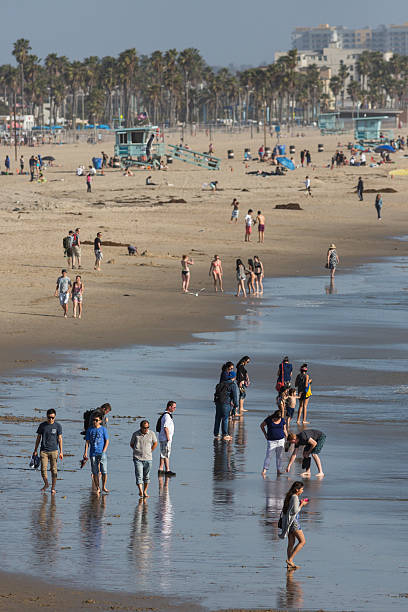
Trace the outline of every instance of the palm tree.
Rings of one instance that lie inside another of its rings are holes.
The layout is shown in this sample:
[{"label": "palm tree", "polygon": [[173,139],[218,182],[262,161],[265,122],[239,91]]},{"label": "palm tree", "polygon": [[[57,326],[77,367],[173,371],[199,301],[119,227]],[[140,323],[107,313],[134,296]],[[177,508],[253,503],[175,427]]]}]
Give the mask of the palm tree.
[{"label": "palm tree", "polygon": [[21,104],[22,114],[25,115],[24,85],[24,70],[31,48],[29,40],[21,38],[17,40],[14,44],[12,53],[16,59],[19,66],[20,74],[21,100]]},{"label": "palm tree", "polygon": [[340,93],[342,90],[342,82],[340,77],[338,76],[334,76],[332,77],[331,77],[329,85],[335,99],[335,107],[337,110],[337,103],[338,97]]},{"label": "palm tree", "polygon": [[194,48],[186,48],[178,55],[178,63],[183,77],[184,91],[185,97],[184,102],[185,108],[184,119],[185,123],[189,123],[190,119],[190,94],[191,88],[195,86],[200,81],[204,67],[204,62],[198,50]]},{"label": "palm tree", "polygon": [[337,75],[339,77],[341,84],[341,91],[342,107],[344,107],[345,91],[346,81],[349,75],[349,68],[343,63],[341,63]]},{"label": "palm tree", "polygon": [[138,57],[135,47],[121,52],[118,59],[118,78],[123,90],[123,98],[124,106],[123,113],[125,117],[126,126],[130,127],[132,122],[131,111],[131,100],[134,93],[136,77],[136,73],[138,65]]}]

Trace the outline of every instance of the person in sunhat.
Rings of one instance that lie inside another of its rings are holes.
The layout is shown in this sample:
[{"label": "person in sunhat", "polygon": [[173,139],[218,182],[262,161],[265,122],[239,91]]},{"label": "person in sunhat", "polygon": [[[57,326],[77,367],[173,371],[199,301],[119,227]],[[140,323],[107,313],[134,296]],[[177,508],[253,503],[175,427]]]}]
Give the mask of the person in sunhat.
[{"label": "person in sunhat", "polygon": [[327,261],[326,266],[330,271],[330,276],[332,280],[334,277],[337,265],[339,262],[339,258],[337,254],[336,247],[336,246],[333,242],[329,247],[327,254]]}]

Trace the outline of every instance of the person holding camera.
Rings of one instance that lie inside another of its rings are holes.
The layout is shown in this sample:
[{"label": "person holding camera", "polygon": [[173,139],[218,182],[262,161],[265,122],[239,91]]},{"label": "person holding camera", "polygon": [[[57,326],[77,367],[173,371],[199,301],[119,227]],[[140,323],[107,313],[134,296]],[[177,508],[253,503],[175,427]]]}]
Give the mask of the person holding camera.
[{"label": "person holding camera", "polygon": [[[295,481],[286,494],[278,525],[282,531],[278,536],[282,539],[288,537],[287,557],[286,564],[288,570],[296,570],[301,568],[293,562],[294,558],[304,546],[306,541],[299,521],[299,514],[302,509],[309,501],[307,498],[301,500],[299,496],[303,493],[304,487],[303,482],[299,481]],[[296,540],[299,541],[295,546]]]}]

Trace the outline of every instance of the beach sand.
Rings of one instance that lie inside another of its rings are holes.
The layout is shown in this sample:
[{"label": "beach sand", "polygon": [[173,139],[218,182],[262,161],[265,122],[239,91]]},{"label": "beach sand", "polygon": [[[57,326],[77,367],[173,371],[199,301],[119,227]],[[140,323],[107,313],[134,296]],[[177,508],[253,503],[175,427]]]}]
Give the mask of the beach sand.
[{"label": "beach sand", "polygon": [[[281,177],[261,177],[246,175],[248,171],[265,168],[266,164],[250,162],[247,168],[242,160],[244,147],[251,147],[254,156],[263,139],[263,134],[255,134],[252,142],[249,134],[217,134],[212,138],[216,154],[222,159],[220,172],[210,172],[175,160],[167,172],[151,172],[156,187],[145,187],[146,171],[136,171],[133,177],[125,177],[120,170],[106,170],[105,176],[95,177],[91,194],[86,193],[85,177],[76,177],[75,169],[80,163],[87,166],[100,149],[112,153],[113,143],[44,146],[39,148],[20,148],[17,155],[24,154],[27,167],[30,154],[54,155],[59,166],[46,170],[47,183],[30,183],[28,176],[1,176],[0,217],[1,253],[0,270],[5,283],[0,311],[1,343],[0,371],[48,359],[48,354],[37,350],[53,347],[70,349],[111,347],[139,343],[178,343],[190,338],[192,332],[221,330],[226,326],[224,316],[238,311],[243,305],[230,294],[235,288],[235,258],[245,261],[257,253],[263,260],[266,276],[320,274],[323,270],[328,244],[335,241],[343,268],[367,258],[406,252],[406,245],[387,240],[391,236],[406,232],[405,177],[388,178],[389,167],[408,167],[408,160],[400,153],[394,154],[399,163],[383,168],[344,168],[331,170],[326,167],[339,141],[345,146],[352,135],[323,137],[315,130],[305,130],[305,137],[282,137],[281,143],[296,145],[295,161],[299,162],[299,149],[308,147],[312,154],[312,168],[300,168]],[[66,263],[63,255],[62,240],[69,230],[80,226],[81,240],[91,243],[82,247],[82,277],[86,288],[83,320],[63,320],[61,308],[53,295],[57,276]],[[249,207],[266,215],[265,243],[258,246],[256,226],[250,244],[244,243],[244,217]],[[93,240],[97,231],[103,232],[102,240],[135,245],[144,256],[128,257],[126,247],[103,247],[102,273],[94,272]],[[397,193],[384,194],[383,221],[377,222],[373,194],[367,194],[362,203],[353,192],[359,175],[363,176],[366,189],[395,188]],[[191,289],[207,288],[198,298],[180,293],[180,258],[184,252],[193,257]],[[208,273],[210,261],[215,252],[223,259],[225,295],[214,295]],[[207,151],[209,139],[204,133],[184,140],[195,150]],[[240,217],[237,225],[230,224],[231,202],[235,196],[240,202]],[[313,198],[307,198],[302,186],[306,173],[311,177]],[[221,190],[215,193],[201,188],[215,176]],[[299,203],[303,210],[275,210],[276,204]],[[13,151],[3,146],[0,155],[14,158]],[[235,160],[227,160],[227,151],[231,147],[235,152]],[[167,142],[178,143],[179,136],[169,135]],[[317,153],[317,143],[324,143],[325,152]],[[168,203],[182,198],[186,203]],[[267,145],[276,144],[268,137]]]}]

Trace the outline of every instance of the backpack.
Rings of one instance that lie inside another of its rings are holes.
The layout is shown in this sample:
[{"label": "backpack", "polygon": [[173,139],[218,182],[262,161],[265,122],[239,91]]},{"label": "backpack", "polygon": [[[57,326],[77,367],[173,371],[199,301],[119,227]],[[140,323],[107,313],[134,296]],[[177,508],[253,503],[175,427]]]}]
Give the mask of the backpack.
[{"label": "backpack", "polygon": [[70,248],[71,244],[71,237],[69,236],[67,236],[63,238],[63,248],[66,249]]},{"label": "backpack", "polygon": [[103,415],[100,411],[99,413],[97,408],[92,410],[88,410],[83,413],[83,430],[81,433],[81,435],[85,436],[87,429],[91,427],[92,425],[92,417],[96,415],[103,419]]},{"label": "backpack", "polygon": [[230,396],[229,391],[230,387],[229,383],[221,382],[216,385],[214,395],[214,403],[221,403],[223,404],[227,402]]},{"label": "backpack", "polygon": [[169,414],[169,415],[173,420],[173,416],[169,413],[166,411],[162,413],[161,413],[158,418],[156,424],[156,432],[160,433],[161,429],[161,421],[164,414]]}]

